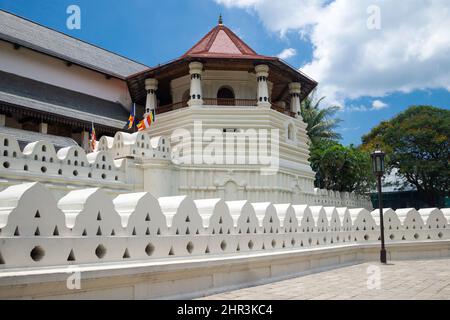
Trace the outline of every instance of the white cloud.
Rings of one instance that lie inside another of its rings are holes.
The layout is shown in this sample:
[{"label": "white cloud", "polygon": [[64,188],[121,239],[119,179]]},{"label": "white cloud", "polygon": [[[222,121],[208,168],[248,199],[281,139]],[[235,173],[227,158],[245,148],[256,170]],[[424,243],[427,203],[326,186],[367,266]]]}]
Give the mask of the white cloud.
[{"label": "white cloud", "polygon": [[345,109],[341,109],[341,111],[350,112],[363,112],[370,111],[370,108],[366,107],[368,106],[360,105],[347,105]]},{"label": "white cloud", "polygon": [[384,109],[389,107],[388,104],[385,103],[379,100],[374,100],[372,104],[372,110],[379,110]]},{"label": "white cloud", "polygon": [[341,129],[340,131],[343,132],[357,131],[361,129],[361,127],[359,126],[357,127],[346,127]]},{"label": "white cloud", "polygon": [[280,53],[276,56],[279,57],[281,59],[285,60],[295,56],[297,55],[297,50],[292,48],[288,48],[286,49],[285,49]]},{"label": "white cloud", "polygon": [[[450,90],[450,2],[446,0],[410,0],[406,1],[384,0],[285,0],[281,1],[265,0],[214,0],[226,6],[243,8],[255,12],[268,30],[283,36],[289,31],[295,31],[312,42],[313,50],[313,59],[302,67],[302,71],[320,82],[320,94],[327,95],[329,102],[343,103],[347,100],[362,97],[380,98],[394,92],[410,92],[416,90],[442,88]],[[367,26],[367,21],[371,17],[367,10],[372,5],[379,6],[381,15],[381,30],[370,30]]]}]

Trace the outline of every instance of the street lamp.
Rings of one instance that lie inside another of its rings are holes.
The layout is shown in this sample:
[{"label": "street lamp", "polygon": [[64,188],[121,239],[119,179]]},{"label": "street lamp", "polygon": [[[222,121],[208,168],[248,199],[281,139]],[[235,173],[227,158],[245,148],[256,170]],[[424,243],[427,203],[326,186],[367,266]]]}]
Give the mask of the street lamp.
[{"label": "street lamp", "polygon": [[384,161],[385,153],[379,149],[379,145],[377,145],[375,151],[371,154],[373,171],[376,176],[377,176],[378,192],[379,207],[380,217],[381,245],[380,258],[381,263],[387,263],[386,251],[385,247],[384,226],[383,212],[382,195],[382,189],[381,180],[384,173]]}]

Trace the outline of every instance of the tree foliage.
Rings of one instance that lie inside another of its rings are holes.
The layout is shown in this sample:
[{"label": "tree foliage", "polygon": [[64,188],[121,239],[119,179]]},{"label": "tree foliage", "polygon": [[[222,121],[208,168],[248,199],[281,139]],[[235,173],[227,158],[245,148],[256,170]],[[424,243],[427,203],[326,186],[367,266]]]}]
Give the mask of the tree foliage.
[{"label": "tree foliage", "polygon": [[371,170],[371,166],[370,155],[366,152],[360,150],[352,146],[346,147],[334,141],[328,140],[323,140],[312,145],[310,162],[313,169],[316,173],[316,187],[324,189],[346,192],[355,192],[360,194],[364,194],[370,191],[374,186],[375,180]]},{"label": "tree foliage", "polygon": [[389,121],[383,122],[362,138],[364,150],[373,150],[376,144],[380,145],[387,154],[387,165],[389,169],[397,168],[400,176],[404,178],[405,182],[415,186],[422,200],[432,206],[439,206],[444,196],[449,195],[450,185],[450,111],[430,106],[412,106]]},{"label": "tree foliage", "polygon": [[341,121],[340,119],[335,118],[336,113],[341,109],[337,106],[322,107],[321,104],[325,98],[315,99],[315,91],[312,94],[302,101],[300,110],[303,120],[307,125],[307,132],[310,139],[313,144],[323,139],[332,140],[337,140],[341,139],[341,135],[335,131]]},{"label": "tree foliage", "polygon": [[374,179],[371,172],[370,155],[366,152],[360,150],[352,146],[348,147],[343,146],[337,142],[342,136],[335,131],[341,120],[335,117],[340,108],[336,106],[322,106],[325,97],[316,100],[314,91],[310,96],[303,101],[301,105],[301,114],[307,126],[307,132],[310,139],[310,161],[312,169],[316,172],[315,186],[319,188],[337,191],[346,192],[367,193],[373,185]]}]

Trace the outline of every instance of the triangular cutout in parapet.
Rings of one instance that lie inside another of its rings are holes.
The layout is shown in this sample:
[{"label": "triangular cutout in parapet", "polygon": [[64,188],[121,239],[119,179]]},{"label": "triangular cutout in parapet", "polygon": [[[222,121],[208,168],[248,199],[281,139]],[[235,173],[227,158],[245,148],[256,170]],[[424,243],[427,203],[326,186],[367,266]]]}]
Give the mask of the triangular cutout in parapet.
[{"label": "triangular cutout in parapet", "polygon": [[185,222],[190,222],[190,220],[189,216],[187,216]]},{"label": "triangular cutout in parapet", "polygon": [[20,234],[18,226],[17,226],[14,233],[14,236],[20,236]]},{"label": "triangular cutout in parapet", "polygon": [[67,259],[67,261],[76,261],[73,249],[72,248]]},{"label": "triangular cutout in parapet", "polygon": [[57,226],[55,226],[53,234],[53,236],[59,236],[59,231]]},{"label": "triangular cutout in parapet", "polygon": [[205,254],[209,254],[210,252],[209,246],[207,246],[205,250]]},{"label": "triangular cutout in parapet", "polygon": [[149,235],[150,235],[150,231],[148,227],[147,226],[146,233],[144,234]]},{"label": "triangular cutout in parapet", "polygon": [[97,217],[97,221],[101,221],[102,219],[100,212],[99,210]]},{"label": "triangular cutout in parapet", "polygon": [[96,234],[97,236],[101,236],[102,234],[102,232],[100,226],[99,226]]},{"label": "triangular cutout in parapet", "polygon": [[116,234],[114,229],[112,229],[111,234],[111,236],[115,236]]},{"label": "triangular cutout in parapet", "polygon": [[40,236],[40,232],[39,227],[37,227],[34,234],[36,236]]},{"label": "triangular cutout in parapet", "polygon": [[223,222],[222,217],[220,217],[219,220],[219,224],[222,224]]},{"label": "triangular cutout in parapet", "polygon": [[188,235],[190,234],[190,232],[189,228],[187,228],[185,234]]},{"label": "triangular cutout in parapet", "polygon": [[126,248],[124,254],[123,253],[123,258],[126,259],[130,258],[130,254],[129,253],[128,248]]},{"label": "triangular cutout in parapet", "polygon": [[200,234],[198,229],[197,228],[196,235],[199,235]]},{"label": "triangular cutout in parapet", "polygon": [[87,236],[87,232],[85,228],[82,233],[82,236]]},{"label": "triangular cutout in parapet", "polygon": [[136,234],[136,229],[134,226],[132,233],[133,236],[136,236],[137,232]]},{"label": "triangular cutout in parapet", "polygon": [[2,256],[1,251],[0,254],[0,265],[3,264],[5,264],[5,262]]},{"label": "triangular cutout in parapet", "polygon": [[41,218],[39,211],[40,210],[37,210],[35,216],[33,217],[37,218]]},{"label": "triangular cutout in parapet", "polygon": [[149,213],[147,213],[145,220],[146,221],[151,221]]},{"label": "triangular cutout in parapet", "polygon": [[159,229],[158,227],[157,234],[157,235],[161,235],[160,227]]},{"label": "triangular cutout in parapet", "polygon": [[265,244],[263,242],[262,249],[263,250],[265,250]]},{"label": "triangular cutout in parapet", "polygon": [[171,247],[169,252],[169,256],[173,256],[174,254],[174,252],[173,247]]},{"label": "triangular cutout in parapet", "polygon": [[247,217],[247,219],[246,223],[250,223],[250,217]]},{"label": "triangular cutout in parapet", "polygon": [[236,250],[236,251],[240,251],[240,245],[238,243]]}]

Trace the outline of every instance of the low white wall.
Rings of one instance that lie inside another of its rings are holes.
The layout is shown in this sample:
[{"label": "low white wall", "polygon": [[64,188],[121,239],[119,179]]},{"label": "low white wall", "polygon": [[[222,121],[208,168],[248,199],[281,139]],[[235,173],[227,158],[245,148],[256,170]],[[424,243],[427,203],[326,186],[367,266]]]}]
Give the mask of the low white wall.
[{"label": "low white wall", "polygon": [[[186,196],[156,198],[146,192],[122,194],[113,199],[102,190],[95,188],[72,191],[57,201],[49,190],[38,182],[12,186],[0,192],[0,297],[46,297],[71,293],[104,297],[152,298],[213,290],[235,285],[297,274],[301,272],[363,260],[377,260],[379,239],[378,211],[370,212],[365,209],[353,209],[315,206],[263,203],[251,203],[247,201],[224,201],[220,199],[193,200]],[[447,210],[427,209],[417,211],[413,209],[392,210],[385,209],[386,237],[391,258],[430,257],[448,256],[450,233]],[[68,268],[81,268],[83,279],[92,279],[83,284],[82,291],[66,291],[61,280]],[[155,290],[161,285],[162,291]],[[101,291],[106,287],[111,291]]]},{"label": "low white wall", "polygon": [[[253,253],[237,256],[217,256],[107,264],[91,265],[72,267],[60,267],[41,269],[15,270],[0,272],[0,299],[147,299],[179,299],[194,298],[240,288],[281,280],[368,261],[378,265],[379,244],[351,244],[332,247],[324,247],[312,249],[290,249],[282,252],[260,253]],[[429,241],[427,242],[414,242],[392,243],[388,245],[388,261],[428,258],[450,258],[450,241]],[[67,283],[74,284],[68,277],[73,277],[75,271],[80,273],[80,288],[68,289]]]}]

